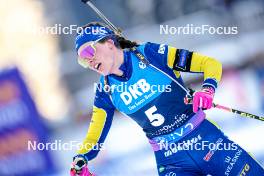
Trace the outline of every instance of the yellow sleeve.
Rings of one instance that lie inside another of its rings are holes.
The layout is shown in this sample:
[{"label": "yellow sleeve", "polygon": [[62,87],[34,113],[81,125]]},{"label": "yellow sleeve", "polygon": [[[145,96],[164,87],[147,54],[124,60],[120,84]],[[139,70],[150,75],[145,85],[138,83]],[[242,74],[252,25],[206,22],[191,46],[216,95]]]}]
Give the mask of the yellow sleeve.
[{"label": "yellow sleeve", "polygon": [[174,63],[175,59],[176,51],[177,49],[173,47],[169,46],[168,47],[167,61],[167,65],[171,68],[173,68]]},{"label": "yellow sleeve", "polygon": [[214,79],[218,82],[221,80],[222,72],[222,64],[218,61],[213,58],[199,54],[200,53],[193,52],[191,64],[190,71],[193,72],[203,72],[204,74],[204,80],[209,79],[209,78]]},{"label": "yellow sleeve", "polygon": [[110,112],[101,108],[94,106],[93,108],[93,112],[91,121],[85,138],[78,152],[78,154],[83,154],[90,160],[94,158],[98,153],[102,144],[104,141],[110,128],[112,122],[113,112]]},{"label": "yellow sleeve", "polygon": [[192,52],[184,49],[179,49],[169,46],[168,45],[167,59],[167,63],[168,67],[174,70],[174,73],[181,74],[178,72],[199,72],[204,73],[204,81],[203,86],[211,86],[217,89],[217,85],[220,80],[221,80],[222,72],[222,65],[220,62],[213,58],[206,56],[200,54],[196,52]]}]

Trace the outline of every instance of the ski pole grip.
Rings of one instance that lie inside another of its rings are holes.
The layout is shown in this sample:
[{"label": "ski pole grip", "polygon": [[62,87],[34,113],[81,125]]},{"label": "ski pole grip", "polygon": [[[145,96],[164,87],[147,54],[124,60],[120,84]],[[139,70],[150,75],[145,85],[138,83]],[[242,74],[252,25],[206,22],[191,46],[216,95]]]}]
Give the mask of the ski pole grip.
[{"label": "ski pole grip", "polygon": [[81,0],[82,2],[86,4],[88,1],[91,1],[89,0]]}]

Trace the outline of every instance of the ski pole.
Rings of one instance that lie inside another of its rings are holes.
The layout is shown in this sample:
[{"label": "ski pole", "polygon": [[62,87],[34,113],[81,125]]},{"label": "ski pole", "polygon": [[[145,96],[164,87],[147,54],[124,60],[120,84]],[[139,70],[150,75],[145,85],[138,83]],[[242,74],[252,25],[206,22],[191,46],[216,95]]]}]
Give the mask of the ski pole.
[{"label": "ski pole", "polygon": [[[259,116],[246,112],[238,110],[232,108],[217,104],[213,103],[213,107],[219,109],[230,112],[240,115],[240,116],[254,119],[262,121],[264,121],[264,117]],[[189,96],[185,97],[184,100],[185,104],[191,104],[192,102],[193,97]]]},{"label": "ski pole", "polygon": [[264,117],[259,116],[251,114],[251,113],[246,112],[238,110],[228,107],[213,103],[213,107],[216,108],[230,112],[237,114],[238,114],[243,117],[246,117],[262,121],[264,121]]},{"label": "ski pole", "polygon": [[93,10],[109,27],[119,35],[122,36],[122,31],[118,28],[112,23],[108,19],[95,5],[90,1],[92,0],[80,0],[84,3],[90,6]]}]

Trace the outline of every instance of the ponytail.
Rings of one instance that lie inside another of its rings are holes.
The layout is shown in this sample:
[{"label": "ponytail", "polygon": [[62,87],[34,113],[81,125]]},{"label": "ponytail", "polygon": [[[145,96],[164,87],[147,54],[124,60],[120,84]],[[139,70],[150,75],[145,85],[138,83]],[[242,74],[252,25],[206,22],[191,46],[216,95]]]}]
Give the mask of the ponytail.
[{"label": "ponytail", "polygon": [[119,36],[116,36],[116,39],[118,44],[121,49],[124,49],[129,48],[127,49],[131,48],[139,46],[140,45],[136,43],[136,42],[128,40],[123,37]]}]

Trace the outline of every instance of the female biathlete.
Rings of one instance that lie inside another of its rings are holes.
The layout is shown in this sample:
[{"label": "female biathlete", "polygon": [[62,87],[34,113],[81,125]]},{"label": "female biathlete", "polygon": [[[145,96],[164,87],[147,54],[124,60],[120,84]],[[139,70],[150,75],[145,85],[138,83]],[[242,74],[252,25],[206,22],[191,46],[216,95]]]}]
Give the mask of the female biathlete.
[{"label": "female biathlete", "polygon": [[[87,135],[81,148],[73,159],[70,175],[93,175],[88,171],[87,163],[98,155],[98,147],[104,142],[111,125],[115,110],[122,112],[137,122],[143,129],[154,151],[159,176],[175,175],[180,176],[214,175],[212,176],[239,175],[264,176],[264,169],[244,150],[225,136],[216,125],[206,119],[203,110],[212,108],[214,94],[220,80],[222,72],[222,66],[217,60],[200,54],[183,49],[178,49],[164,44],[146,43],[141,45],[130,41],[116,34],[105,25],[98,22],[94,22],[82,27],[76,38],[76,50],[78,54],[78,61],[82,66],[94,70],[102,75],[96,91],[92,118]],[[190,95],[181,78],[181,72],[204,73],[204,80],[201,91],[194,92],[192,104],[188,104],[184,101],[185,97]]]}]

